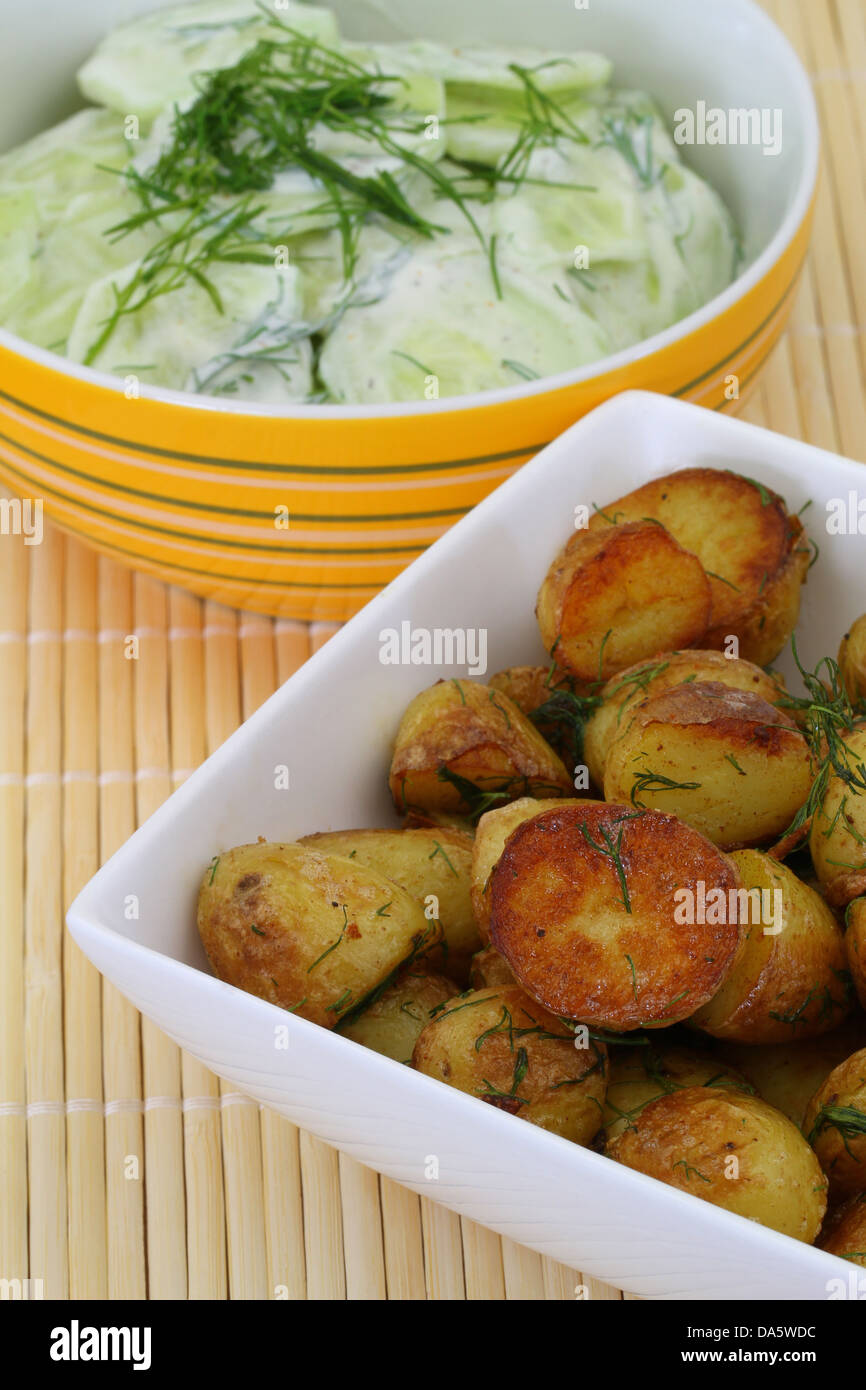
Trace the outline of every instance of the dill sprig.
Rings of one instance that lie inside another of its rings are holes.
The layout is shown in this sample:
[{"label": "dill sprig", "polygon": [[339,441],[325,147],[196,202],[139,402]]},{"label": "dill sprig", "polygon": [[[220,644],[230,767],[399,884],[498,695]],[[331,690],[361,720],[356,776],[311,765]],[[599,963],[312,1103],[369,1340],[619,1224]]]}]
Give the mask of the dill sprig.
[{"label": "dill sprig", "polygon": [[523,775],[503,781],[499,778],[490,779],[498,783],[495,788],[485,790],[475,782],[451,770],[446,764],[441,764],[437,771],[438,780],[449,782],[458,791],[466,808],[465,816],[473,825],[489,810],[509,803],[521,797],[547,791],[554,797],[562,795],[562,788],[556,784],[545,785],[531,782],[528,776]]},{"label": "dill sprig", "polygon": [[641,772],[635,772],[630,797],[632,804],[637,808],[646,809],[646,804],[639,798],[644,792],[666,790],[690,790],[699,789],[701,784],[694,782],[678,782],[648,770]]},{"label": "dill sprig", "polygon": [[841,1136],[846,1152],[851,1153],[848,1143],[849,1139],[866,1139],[866,1113],[859,1109],[851,1106],[838,1106],[826,1104],[820,1108],[808,1138],[810,1145],[826,1128],[835,1128]]},{"label": "dill sprig", "polygon": [[631,915],[632,910],[625,869],[622,858],[622,843],[625,827],[625,819],[619,823],[619,831],[615,842],[607,826],[600,826],[600,833],[603,843],[600,844],[592,838],[586,820],[581,823],[580,830],[587,843],[592,849],[610,859],[614,866],[622,894],[621,902],[626,912]]}]

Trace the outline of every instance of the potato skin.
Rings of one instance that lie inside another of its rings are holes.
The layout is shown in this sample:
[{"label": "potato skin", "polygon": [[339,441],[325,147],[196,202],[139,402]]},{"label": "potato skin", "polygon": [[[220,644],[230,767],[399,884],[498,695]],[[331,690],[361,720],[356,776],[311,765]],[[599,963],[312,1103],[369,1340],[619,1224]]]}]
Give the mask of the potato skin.
[{"label": "potato skin", "polygon": [[829,1214],[819,1241],[820,1249],[848,1260],[866,1269],[866,1190],[851,1197]]},{"label": "potato skin", "polygon": [[[829,778],[822,802],[813,818],[809,841],[809,846],[815,871],[828,899],[835,907],[842,908],[855,898],[866,893],[866,790],[849,784],[834,771]],[[862,769],[866,766],[866,722],[858,722],[853,729],[842,736],[844,751],[840,756],[857,783],[866,782]]]},{"label": "potato skin", "polygon": [[[737,872],[726,857],[697,832],[670,816],[617,804],[571,803],[527,820],[512,832],[491,878],[491,939],[526,990],[557,1015],[621,1031],[672,1024],[692,1014],[720,988],[740,945],[737,922],[683,924],[675,920],[676,890],[718,887],[726,894],[740,886]],[[631,911],[627,911],[619,868],[604,839],[618,854]]]},{"label": "potato skin", "polygon": [[558,808],[561,802],[555,799],[537,799],[526,797],[486,813],[479,819],[472,857],[471,882],[471,900],[476,921],[483,941],[488,942],[490,937],[490,878],[511,833],[520,824],[547,810]]},{"label": "potato skin", "polygon": [[607,1081],[607,1053],[604,1044],[591,1040],[587,1048],[576,1048],[573,1032],[517,986],[497,986],[462,995],[441,1009],[419,1036],[413,1055],[413,1066],[424,1073],[579,1144],[588,1144],[599,1130]]},{"label": "potato skin", "polygon": [[[508,695],[533,724],[561,759],[567,768],[575,771],[582,758],[582,740],[580,728],[575,726],[570,697],[589,693],[590,687],[550,663],[547,667],[526,666],[509,668],[489,678],[489,686]],[[546,708],[549,718],[534,717],[542,708]]]},{"label": "potato skin", "polygon": [[517,981],[504,958],[492,946],[487,945],[473,956],[470,969],[470,986],[473,991],[495,986],[516,985]]},{"label": "potato skin", "polygon": [[715,997],[691,1016],[690,1024],[718,1038],[753,1044],[772,1044],[812,1038],[835,1029],[850,1011],[850,993],[843,933],[835,917],[820,895],[795,875],[787,866],[756,850],[733,852],[730,857],[746,890],[758,890],[762,896],[739,914],[744,947]]},{"label": "potato skin", "polygon": [[698,559],[684,550],[662,526],[639,520],[632,524],[575,533],[554,561],[539,591],[536,612],[543,642],[554,660],[582,682],[604,679],[658,651],[699,643],[706,630],[711,609],[710,584]]},{"label": "potato skin", "polygon": [[449,978],[427,970],[422,962],[406,968],[378,998],[356,1018],[342,1026],[340,1032],[354,1041],[396,1061],[409,1064],[418,1038],[429,1021],[432,1010],[457,995],[457,987]]},{"label": "potato skin", "polygon": [[427,961],[462,984],[466,981],[470,959],[481,943],[470,900],[473,838],[465,833],[443,827],[439,829],[374,830],[367,829],[320,833],[304,837],[299,843],[314,849],[348,858],[380,873],[397,883],[426,911],[431,896],[436,898],[438,907],[427,920],[439,919],[444,934],[442,942],[428,953]]},{"label": "potato skin", "polygon": [[476,682],[457,679],[439,682],[416,696],[406,709],[397,733],[388,783],[399,813],[414,809],[464,815],[471,810],[457,786],[439,776],[441,766],[477,785],[483,792],[502,791],[512,800],[522,796],[570,796],[573,791],[572,780],[561,761],[518,707],[503,693]]},{"label": "potato skin", "polygon": [[829,1180],[831,1197],[837,1201],[863,1191],[866,1186],[866,1047],[856,1052],[836,1067],[819,1088],[808,1105],[804,1121],[804,1130]]},{"label": "potato skin", "polygon": [[849,968],[856,993],[862,1007],[866,1010],[866,897],[861,897],[851,901],[846,910],[846,925],[845,942]]},{"label": "potato skin", "polygon": [[833,1031],[814,1038],[771,1045],[727,1044],[713,1052],[720,1062],[739,1069],[763,1099],[786,1115],[802,1130],[809,1101],[834,1068],[856,1049],[866,1044],[866,1018],[858,1014],[851,1017]]},{"label": "potato skin", "polygon": [[602,703],[588,718],[584,732],[583,753],[593,784],[599,788],[603,787],[605,765],[610,746],[627,728],[631,717],[642,701],[685,682],[715,682],[757,695],[772,705],[786,691],[781,677],[767,673],[749,661],[729,657],[718,651],[687,650],[667,652],[632,666],[607,682],[599,694]]},{"label": "potato skin", "polygon": [[815,1241],[826,1209],[826,1181],[812,1150],[789,1119],[757,1097],[726,1088],[692,1087],[669,1094],[648,1104],[635,1121],[634,1127],[625,1129],[609,1147],[608,1155],[620,1162],[690,1194],[807,1243]]},{"label": "potato skin", "polygon": [[811,559],[799,519],[788,515],[783,499],[771,490],[727,470],[695,468],[678,471],[651,482],[607,506],[590,521],[590,530],[605,528],[615,518],[617,525],[652,516],[688,551],[696,555],[709,577],[712,613],[701,646],[724,650],[731,635],[738,639],[739,656],[763,667],[771,663],[787,642],[798,621],[801,591]]},{"label": "potato skin", "polygon": [[613,1048],[610,1060],[610,1076],[604,1114],[604,1127],[608,1145],[627,1128],[633,1128],[636,1120],[646,1105],[666,1094],[692,1087],[730,1087],[751,1094],[754,1089],[739,1072],[725,1065],[713,1056],[696,1053],[680,1047],[650,1047]]},{"label": "potato skin", "polygon": [[[810,793],[813,777],[813,760],[805,738],[788,715],[752,693],[732,689],[717,682],[693,682],[675,686],[640,702],[626,731],[611,744],[605,765],[604,790],[606,800],[628,801],[674,814],[725,850],[774,841],[786,829]],[[668,779],[675,787],[659,785],[659,779]],[[641,782],[652,775],[654,782]]]},{"label": "potato skin", "polygon": [[260,842],[225,851],[205,872],[198,901],[198,928],[208,959],[219,978],[330,1029],[404,963],[440,939],[439,923],[427,921],[419,904],[392,880],[356,862],[299,845]]},{"label": "potato skin", "polygon": [[842,640],[838,655],[838,664],[845,689],[853,705],[866,700],[866,613],[857,618]]}]

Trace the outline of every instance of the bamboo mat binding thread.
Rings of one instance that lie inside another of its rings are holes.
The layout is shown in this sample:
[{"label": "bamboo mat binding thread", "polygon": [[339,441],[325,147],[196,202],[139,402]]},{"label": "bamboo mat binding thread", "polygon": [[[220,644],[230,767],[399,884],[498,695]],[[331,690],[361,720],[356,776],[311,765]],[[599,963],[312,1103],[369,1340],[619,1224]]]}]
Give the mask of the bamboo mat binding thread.
[{"label": "bamboo mat binding thread", "polygon": [[[0,540],[0,1277],[37,1280],[50,1298],[525,1299],[619,1299],[619,1292],[522,1248],[366,1170],[223,1084],[165,1038],[92,969],[62,929],[63,912],[80,886],[150,812],[333,631],[236,613],[128,573],[47,527],[43,545],[27,549],[16,537]],[[812,72],[824,127],[825,162],[813,247],[788,331],[740,412],[742,418],[866,460],[866,255],[860,242],[866,211],[866,16],[860,0],[764,0]],[[139,636],[139,660],[124,658],[124,638]]]}]

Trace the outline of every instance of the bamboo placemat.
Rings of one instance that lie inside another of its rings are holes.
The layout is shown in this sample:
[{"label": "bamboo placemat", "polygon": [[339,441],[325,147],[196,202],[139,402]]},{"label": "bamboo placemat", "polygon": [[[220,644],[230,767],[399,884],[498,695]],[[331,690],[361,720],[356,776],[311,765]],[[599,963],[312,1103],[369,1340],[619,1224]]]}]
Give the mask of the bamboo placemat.
[{"label": "bamboo placemat", "polygon": [[[226,1086],[170,1042],[93,970],[63,930],[63,912],[81,885],[184,778],[330,635],[333,630],[236,613],[129,573],[48,527],[41,547],[9,537],[0,549],[0,1276],[41,1281],[45,1298],[620,1299],[621,1293],[497,1236],[377,1176]],[[788,331],[740,413],[745,419],[866,460],[866,250],[866,13],[861,0],[765,0],[812,74],[824,126],[825,162],[812,251]],[[138,636],[139,660],[126,659],[128,636]]]}]

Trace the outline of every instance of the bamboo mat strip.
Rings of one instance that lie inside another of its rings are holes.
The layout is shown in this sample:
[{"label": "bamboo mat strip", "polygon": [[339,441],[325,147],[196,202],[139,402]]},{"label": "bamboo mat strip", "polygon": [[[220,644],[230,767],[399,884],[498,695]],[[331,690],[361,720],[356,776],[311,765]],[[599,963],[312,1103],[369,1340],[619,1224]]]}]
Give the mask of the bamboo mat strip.
[{"label": "bamboo mat strip", "polygon": [[[12,1278],[42,1279],[45,1297],[514,1300],[596,1301],[623,1297],[618,1291],[514,1244],[373,1173],[237,1094],[169,1042],[94,972],[62,930],[62,911],[88,876],[172,790],[332,634],[333,625],[276,622],[201,602],[97,558],[47,527],[43,546],[30,548],[14,537],[0,544],[0,1224],[0,1271]],[[866,86],[866,17],[861,0],[765,0],[813,75],[825,136],[825,161],[816,212],[815,237],[787,334],[740,407],[742,419],[866,459],[866,257],[861,240],[866,214]]]}]

